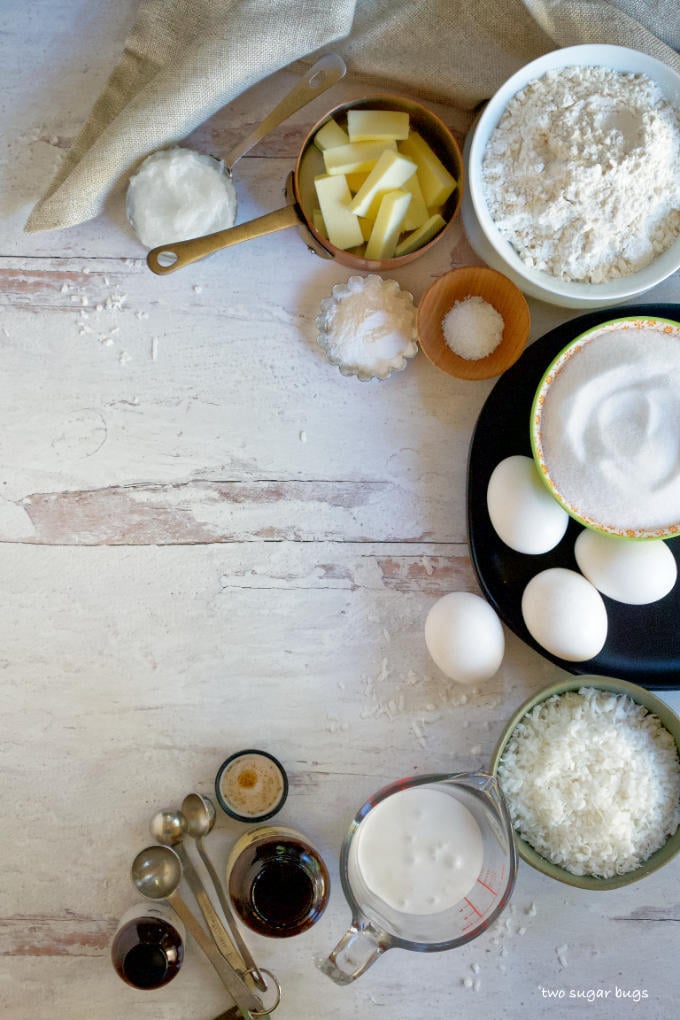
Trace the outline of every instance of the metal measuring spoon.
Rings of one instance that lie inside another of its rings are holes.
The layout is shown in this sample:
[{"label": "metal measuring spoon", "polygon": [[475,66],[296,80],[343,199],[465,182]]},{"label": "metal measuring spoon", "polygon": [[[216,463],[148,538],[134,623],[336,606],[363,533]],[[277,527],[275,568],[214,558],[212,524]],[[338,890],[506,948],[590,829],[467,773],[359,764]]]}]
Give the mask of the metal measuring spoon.
[{"label": "metal measuring spoon", "polygon": [[257,987],[264,991],[267,989],[267,984],[260,972],[241,934],[224,889],[215,869],[203,845],[202,838],[212,831],[216,818],[216,810],[211,800],[197,793],[190,793],[183,799],[182,812],[185,817],[188,835],[194,839],[199,854],[210,877],[234,941],[250,972]]},{"label": "metal measuring spoon", "polygon": [[221,921],[183,844],[183,839],[187,831],[187,821],[182,812],[177,810],[163,810],[156,813],[151,821],[150,830],[153,838],[166,847],[172,847],[182,865],[183,873],[192,892],[219,952],[235,971],[241,974],[248,973],[248,967]]},{"label": "metal measuring spoon", "polygon": [[138,891],[147,898],[154,900],[166,900],[174,910],[216,971],[225,987],[241,1011],[248,1011],[254,1015],[265,1016],[269,1011],[264,1009],[262,1001],[246,984],[242,977],[228,964],[194,916],[177,890],[182,877],[182,863],[177,853],[169,846],[150,846],[141,851],[135,858],[131,867],[131,879]]}]

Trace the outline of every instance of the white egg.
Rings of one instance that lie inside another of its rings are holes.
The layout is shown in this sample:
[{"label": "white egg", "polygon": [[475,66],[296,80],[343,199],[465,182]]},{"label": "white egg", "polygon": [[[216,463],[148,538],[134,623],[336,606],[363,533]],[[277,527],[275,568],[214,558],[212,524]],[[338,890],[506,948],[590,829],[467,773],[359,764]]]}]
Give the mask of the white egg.
[{"label": "white egg", "polygon": [[528,554],[541,554],[555,547],[563,537],[569,521],[568,515],[556,501],[541,480],[533,459],[525,456],[515,455],[502,460],[495,468],[490,478],[487,490],[487,507],[493,528],[504,543],[517,552]]},{"label": "white egg", "polygon": [[642,605],[654,602],[662,598],[672,590],[677,578],[677,564],[672,552],[662,540],[631,541],[585,529],[577,538],[574,549],[577,564],[584,575],[600,592],[619,602],[635,605]]},{"label": "white egg", "polygon": [[465,592],[455,592],[443,596],[430,608],[425,625],[425,641],[431,657],[442,672],[450,678],[462,683],[474,683],[486,680],[493,676],[501,665],[505,648],[504,634],[501,622],[492,607],[480,596]]},{"label": "white egg", "polygon": [[545,649],[559,658],[569,661],[585,661],[598,654],[606,641],[608,622],[606,608],[600,594],[587,579],[575,571],[557,567],[540,572],[529,581],[523,593],[521,607],[524,621],[532,637]]}]

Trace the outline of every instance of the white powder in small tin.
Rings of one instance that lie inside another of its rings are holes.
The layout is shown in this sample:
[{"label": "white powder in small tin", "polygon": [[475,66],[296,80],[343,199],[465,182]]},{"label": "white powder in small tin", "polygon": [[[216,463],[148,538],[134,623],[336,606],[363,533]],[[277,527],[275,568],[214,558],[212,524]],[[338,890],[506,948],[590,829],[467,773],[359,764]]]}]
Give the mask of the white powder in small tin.
[{"label": "white powder in small tin", "polygon": [[483,159],[482,174],[490,214],[498,229],[527,265],[564,280],[599,283],[638,272],[672,244],[680,232],[680,114],[663,97],[658,86],[647,77],[601,67],[577,66],[555,70],[532,82],[512,98],[490,138]]},{"label": "white powder in small tin", "polygon": [[401,289],[395,280],[384,280],[378,275],[349,277],[347,283],[334,286],[331,298],[324,299],[317,321],[319,341],[332,363],[338,365],[342,373],[357,375],[360,379],[385,378],[391,371],[403,368],[407,360],[417,354],[416,333],[416,313],[412,295]]},{"label": "white powder in small tin", "polygon": [[499,345],[503,337],[504,320],[495,308],[479,296],[474,295],[455,302],[442,321],[442,328],[447,345],[457,355],[467,360],[480,360],[492,353]]}]

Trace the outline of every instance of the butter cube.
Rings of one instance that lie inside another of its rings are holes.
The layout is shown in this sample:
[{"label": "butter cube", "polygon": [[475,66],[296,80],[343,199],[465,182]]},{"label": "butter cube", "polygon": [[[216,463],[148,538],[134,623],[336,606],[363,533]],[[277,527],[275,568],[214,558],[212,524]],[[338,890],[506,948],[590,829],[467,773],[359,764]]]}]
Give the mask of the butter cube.
[{"label": "butter cube", "polygon": [[363,237],[365,241],[368,241],[373,230],[374,226],[374,219],[370,219],[363,217],[359,217],[359,221],[362,232]]},{"label": "butter cube", "polygon": [[367,176],[367,172],[365,173],[352,173],[346,175],[348,185],[353,195],[357,192],[364,182]]},{"label": "butter cube", "polygon": [[350,142],[377,139],[387,140],[400,139],[407,139],[409,132],[409,114],[404,112],[380,110],[349,110],[347,114],[347,125]]},{"label": "butter cube", "polygon": [[443,204],[458,184],[455,179],[442,163],[425,140],[417,132],[412,131],[407,140],[399,142],[399,150],[402,154],[416,163],[418,168],[418,178],[427,207],[437,206]]},{"label": "butter cube", "polygon": [[411,202],[408,207],[405,220],[403,226],[403,230],[408,231],[416,229],[426,222],[431,214],[426,205],[419,182],[417,172],[402,185],[403,190],[411,194]]},{"label": "butter cube", "polygon": [[447,224],[440,214],[436,213],[427,220],[422,226],[408,234],[397,244],[394,253],[395,257],[399,257],[410,253],[421,247],[434,237]]},{"label": "butter cube", "polygon": [[319,204],[329,241],[338,248],[344,250],[363,243],[363,236],[358,217],[347,208],[351,196],[345,176],[322,175],[316,178],[314,182]]},{"label": "butter cube", "polygon": [[346,131],[331,117],[319,130],[314,137],[314,144],[322,152],[327,149],[345,144],[349,144],[350,139]]},{"label": "butter cube", "polygon": [[400,188],[403,183],[416,172],[416,164],[398,153],[388,149],[384,151],[369,174],[364,183],[349,204],[350,211],[360,216],[365,216],[377,195]]},{"label": "butter cube", "polygon": [[398,189],[386,193],[382,199],[373,230],[367,243],[365,255],[366,259],[388,259],[393,257],[398,239],[407,209],[411,201],[411,194]]},{"label": "butter cube", "polygon": [[349,174],[370,171],[374,166],[387,147],[396,153],[396,141],[390,143],[371,141],[373,142],[359,142],[336,146],[323,152],[324,162],[327,174]]}]

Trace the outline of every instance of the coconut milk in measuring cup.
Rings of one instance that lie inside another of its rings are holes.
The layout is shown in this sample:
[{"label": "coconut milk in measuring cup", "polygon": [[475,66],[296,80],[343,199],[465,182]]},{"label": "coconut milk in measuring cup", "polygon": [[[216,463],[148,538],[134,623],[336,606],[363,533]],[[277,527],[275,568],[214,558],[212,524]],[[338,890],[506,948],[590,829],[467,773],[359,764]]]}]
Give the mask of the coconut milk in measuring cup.
[{"label": "coconut milk in measuring cup", "polygon": [[500,915],[511,895],[517,871],[517,857],[511,821],[496,778],[483,773],[462,773],[405,779],[384,788],[364,803],[352,822],[341,851],[340,874],[344,892],[352,911],[352,924],[320,969],[339,984],[347,984],[361,975],[385,951],[394,947],[423,952],[444,950],[459,947],[479,935]]}]

